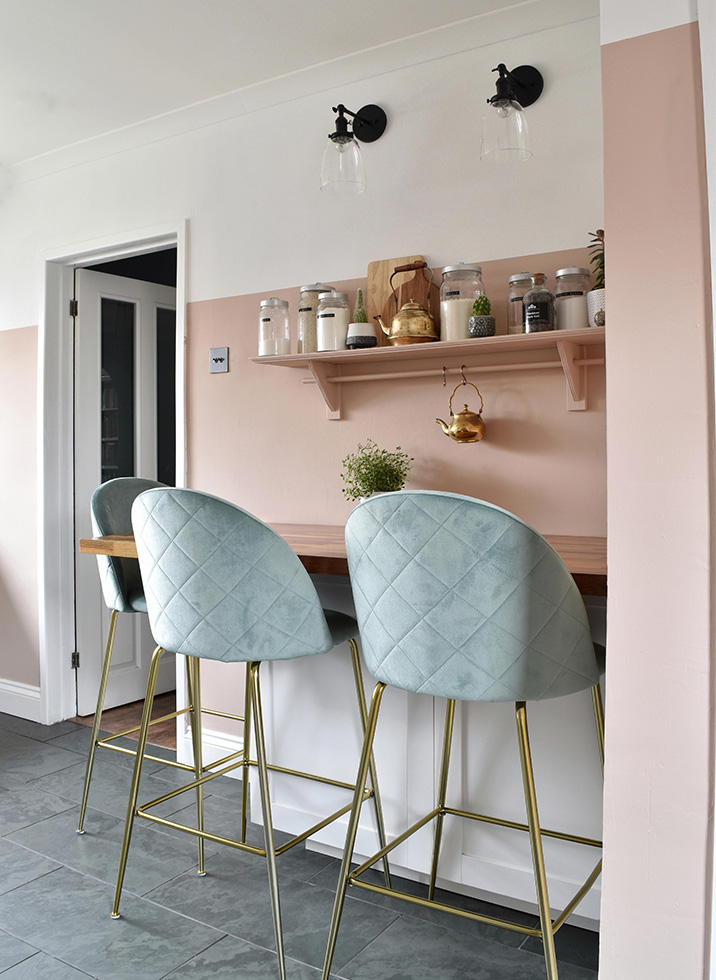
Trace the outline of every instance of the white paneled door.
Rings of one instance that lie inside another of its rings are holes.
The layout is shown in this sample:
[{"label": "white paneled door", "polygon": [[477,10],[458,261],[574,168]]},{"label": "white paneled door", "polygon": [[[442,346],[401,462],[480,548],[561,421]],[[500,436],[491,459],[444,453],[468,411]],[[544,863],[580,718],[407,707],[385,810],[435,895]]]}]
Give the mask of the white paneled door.
[{"label": "white paneled door", "polygon": [[[175,288],[78,268],[75,280],[75,525],[76,555],[79,537],[91,536],[90,497],[100,483],[119,476],[139,476],[173,484],[174,442]],[[76,637],[79,665],[77,672],[77,711],[80,716],[94,713],[110,613],[102,601],[96,559],[78,554],[76,565]],[[154,646],[145,614],[119,615],[105,707],[111,707],[144,698],[149,661]],[[175,685],[174,658],[167,655],[163,660],[157,692],[172,690]]]}]

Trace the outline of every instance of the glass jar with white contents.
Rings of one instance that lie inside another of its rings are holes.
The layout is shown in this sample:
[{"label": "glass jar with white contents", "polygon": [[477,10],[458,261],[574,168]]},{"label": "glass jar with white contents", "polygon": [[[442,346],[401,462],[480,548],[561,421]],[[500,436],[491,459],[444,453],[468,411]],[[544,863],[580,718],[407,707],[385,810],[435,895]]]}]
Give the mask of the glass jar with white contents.
[{"label": "glass jar with white contents", "polygon": [[320,294],[317,311],[317,347],[320,351],[345,349],[347,335],[350,318],[347,293],[332,290]]},{"label": "glass jar with white contents", "polygon": [[581,267],[569,267],[556,271],[555,304],[556,326],[558,330],[572,329],[588,328],[587,294],[589,290],[589,270]]},{"label": "glass jar with white contents", "polygon": [[319,293],[330,291],[333,287],[318,283],[309,285],[301,286],[298,313],[297,352],[301,354],[310,353],[317,351],[317,312]]},{"label": "glass jar with white contents", "polygon": [[459,264],[442,268],[443,279],[440,290],[440,339],[444,341],[465,340],[469,338],[469,322],[474,301],[477,297],[484,294],[482,279],[482,268],[478,265]]},{"label": "glass jar with white contents", "polygon": [[259,328],[259,347],[258,352],[260,356],[273,355],[290,355],[290,342],[289,305],[287,301],[275,297],[271,297],[260,302]]}]

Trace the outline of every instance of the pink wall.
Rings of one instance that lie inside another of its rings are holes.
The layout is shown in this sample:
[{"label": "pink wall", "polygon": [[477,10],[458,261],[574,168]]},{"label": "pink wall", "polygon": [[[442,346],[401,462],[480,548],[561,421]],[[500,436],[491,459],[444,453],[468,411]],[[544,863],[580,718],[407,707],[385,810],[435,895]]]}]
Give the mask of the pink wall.
[{"label": "pink wall", "polygon": [[639,980],[670,976],[688,980],[705,976],[705,944],[710,918],[708,906],[711,775],[711,622],[713,603],[711,499],[712,433],[711,338],[704,146],[697,25],[691,24],[604,46],[603,71],[608,313],[608,513],[610,593],[608,634],[607,723],[601,978]]},{"label": "pink wall", "polygon": [[37,327],[0,331],[0,390],[8,413],[0,427],[0,458],[3,464],[3,478],[0,482],[0,512],[4,514],[0,535],[0,678],[33,686],[39,685],[37,540],[38,497],[37,492]]},{"label": "pink wall", "polygon": [[[352,505],[342,497],[341,460],[369,435],[385,448],[403,447],[415,460],[409,487],[455,491],[487,499],[517,513],[545,533],[606,534],[605,368],[590,368],[589,411],[566,411],[566,382],[560,369],[490,374],[468,369],[465,375],[479,386],[485,402],[486,439],[477,445],[460,446],[445,436],[433,419],[448,416],[448,398],[456,380],[445,390],[440,378],[344,385],[342,420],[327,421],[325,407],[316,386],[302,384],[303,371],[250,363],[256,352],[260,294],[193,303],[188,306],[187,397],[188,485],[234,501],[268,522],[344,523]],[[506,332],[506,285],[509,275],[523,270],[546,271],[552,284],[556,268],[589,264],[586,250],[582,249],[482,262],[486,291],[495,303],[499,332]],[[204,665],[204,703],[235,713],[243,691],[243,672],[232,665]],[[209,348],[230,347],[230,373],[209,375]],[[331,284],[348,291],[351,305],[363,279]],[[295,318],[298,288],[269,293],[289,300]],[[233,725],[213,718],[208,728],[234,733]]]},{"label": "pink wall", "polygon": [[[364,383],[343,387],[343,419],[327,421],[324,404],[316,387],[302,383],[303,371],[251,363],[248,358],[256,354],[259,294],[189,304],[188,316],[188,408],[189,484],[235,501],[269,522],[343,523],[351,507],[342,497],[341,460],[369,436],[389,450],[399,445],[416,459],[409,486],[456,491],[486,498],[512,510],[547,533],[605,534],[606,510],[604,368],[590,368],[590,411],[566,412],[565,378],[560,370],[490,373],[467,369],[467,378],[479,385],[485,404],[486,439],[478,445],[460,446],[447,438],[433,419],[447,416],[451,386],[445,389],[440,378]],[[524,268],[552,273],[559,267],[587,261],[584,249],[482,263],[487,291],[497,302],[498,332],[505,332],[504,298],[508,276]],[[209,347],[230,346],[230,373],[209,376]],[[294,317],[299,293],[294,289],[271,293],[289,299]],[[351,303],[363,280],[334,284],[349,291]]]}]

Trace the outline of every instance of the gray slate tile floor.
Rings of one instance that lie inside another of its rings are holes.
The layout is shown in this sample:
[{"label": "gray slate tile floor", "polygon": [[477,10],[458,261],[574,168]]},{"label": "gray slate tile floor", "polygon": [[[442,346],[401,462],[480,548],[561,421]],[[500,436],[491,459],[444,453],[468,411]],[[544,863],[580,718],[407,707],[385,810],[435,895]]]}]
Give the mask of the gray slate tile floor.
[{"label": "gray slate tile floor", "polygon": [[[72,722],[46,727],[0,714],[0,980],[274,980],[277,975],[264,860],[216,845],[207,845],[207,876],[199,879],[194,870],[196,844],[190,836],[140,821],[135,829],[120,920],[109,918],[131,759],[114,753],[98,753],[84,836],[75,835],[89,730]],[[334,965],[335,976],[349,980],[545,980],[545,970],[539,941],[361,891],[347,899]],[[297,848],[278,859],[289,980],[319,979],[338,866],[337,860]],[[598,940],[595,934],[566,925],[557,935],[560,980],[597,980]],[[206,826],[226,833],[238,819],[238,782],[224,777],[211,782],[206,792]],[[157,796],[176,783],[175,773],[157,763],[146,764],[142,791]],[[162,811],[188,823],[194,816],[185,796],[164,803]],[[441,900],[490,912],[492,907],[473,899],[441,893]],[[525,913],[511,912],[516,921],[537,921]],[[260,828],[250,828],[258,844],[262,839]],[[422,886],[406,881],[405,888],[414,892]]]}]

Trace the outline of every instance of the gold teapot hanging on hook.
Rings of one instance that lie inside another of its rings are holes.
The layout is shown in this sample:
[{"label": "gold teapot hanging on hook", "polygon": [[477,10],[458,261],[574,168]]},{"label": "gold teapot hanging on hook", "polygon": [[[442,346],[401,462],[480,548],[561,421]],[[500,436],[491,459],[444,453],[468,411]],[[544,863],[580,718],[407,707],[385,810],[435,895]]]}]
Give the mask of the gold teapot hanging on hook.
[{"label": "gold teapot hanging on hook", "polygon": [[[476,385],[467,381],[464,375],[464,369],[461,369],[462,380],[455,386],[449,400],[450,423],[449,424],[438,418],[434,421],[440,425],[447,436],[461,444],[473,443],[482,440],[485,432],[485,425],[481,416],[483,408],[483,399]],[[480,400],[480,407],[477,413],[470,410],[465,402],[462,411],[454,414],[452,410],[452,400],[458,389],[468,385],[474,388]]]}]

